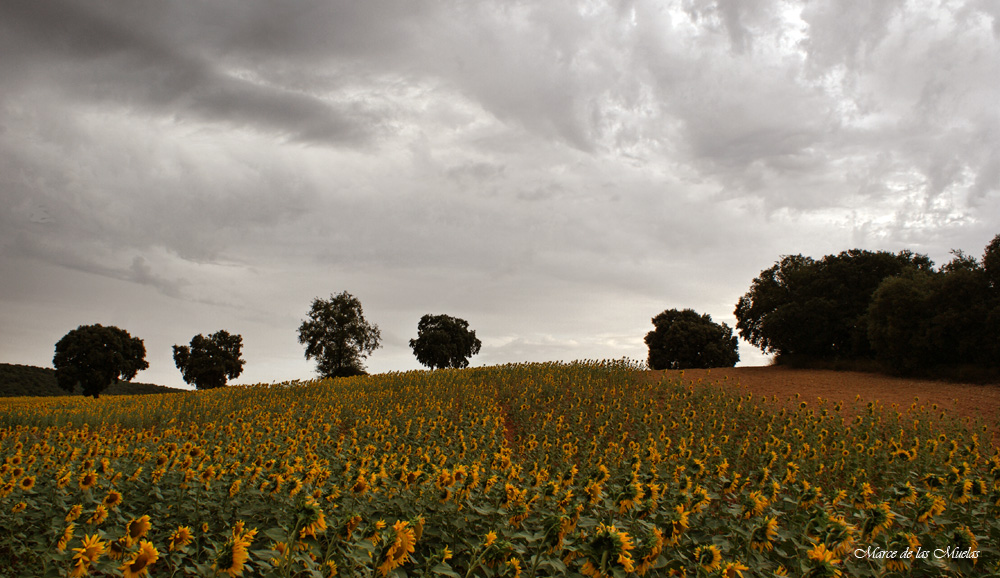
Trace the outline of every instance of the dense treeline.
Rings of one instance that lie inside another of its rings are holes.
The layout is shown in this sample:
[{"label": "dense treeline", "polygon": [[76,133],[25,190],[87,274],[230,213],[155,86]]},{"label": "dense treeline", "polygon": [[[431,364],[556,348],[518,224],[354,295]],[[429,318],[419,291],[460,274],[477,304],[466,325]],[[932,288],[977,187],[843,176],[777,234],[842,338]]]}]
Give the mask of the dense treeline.
[{"label": "dense treeline", "polygon": [[[59,387],[53,369],[23,365],[0,363],[0,397],[35,396],[64,396],[68,393]],[[102,393],[109,395],[126,395],[177,392],[182,390],[153,384],[124,382],[119,382],[112,385]],[[78,387],[74,394],[82,393]]]},{"label": "dense treeline", "polygon": [[817,260],[800,255],[786,256],[755,278],[749,291],[739,300],[735,310],[739,335],[765,352],[777,354],[778,363],[800,361],[875,362],[885,369],[900,374],[926,374],[951,371],[960,368],[1000,369],[1000,234],[986,247],[982,260],[954,250],[952,260],[936,270],[930,258],[904,250],[898,253],[851,250]]}]

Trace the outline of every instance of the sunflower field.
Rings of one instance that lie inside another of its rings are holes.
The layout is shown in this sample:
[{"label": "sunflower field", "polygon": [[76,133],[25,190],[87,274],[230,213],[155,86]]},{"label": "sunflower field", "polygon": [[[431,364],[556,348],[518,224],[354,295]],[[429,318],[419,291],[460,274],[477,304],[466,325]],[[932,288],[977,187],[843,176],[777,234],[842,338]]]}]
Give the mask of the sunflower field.
[{"label": "sunflower field", "polygon": [[754,397],[735,384],[651,378],[637,363],[618,361],[510,365],[456,370],[419,371],[310,382],[294,382],[145,396],[13,398],[0,405],[0,576],[229,577],[444,577],[626,576],[753,577],[1000,576],[1000,451],[979,441],[988,426],[963,422],[917,400],[908,408]]}]

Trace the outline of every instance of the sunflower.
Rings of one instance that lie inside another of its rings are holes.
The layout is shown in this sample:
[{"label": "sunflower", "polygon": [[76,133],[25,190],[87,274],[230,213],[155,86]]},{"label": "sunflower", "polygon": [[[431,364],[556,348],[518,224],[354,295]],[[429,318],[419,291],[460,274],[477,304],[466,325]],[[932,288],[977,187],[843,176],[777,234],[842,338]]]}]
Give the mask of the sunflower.
[{"label": "sunflower", "polygon": [[658,528],[653,528],[651,534],[647,535],[645,547],[647,551],[641,558],[635,569],[636,573],[641,576],[653,568],[665,544],[662,533]]},{"label": "sunflower", "polygon": [[278,553],[279,557],[272,557],[271,560],[272,565],[276,567],[279,566],[289,550],[287,542],[273,542],[270,549]]},{"label": "sunflower", "polygon": [[69,523],[65,529],[62,535],[57,542],[56,550],[60,553],[65,552],[66,547],[69,541],[72,539],[75,528],[75,524]]},{"label": "sunflower", "polygon": [[65,520],[67,523],[72,522],[79,518],[82,513],[82,505],[78,504],[73,506],[67,514]]},{"label": "sunflower", "polygon": [[891,511],[888,503],[882,501],[882,503],[865,508],[863,516],[863,520],[861,528],[863,537],[873,538],[885,531],[893,524],[895,514]]},{"label": "sunflower", "polygon": [[16,514],[21,512],[25,510],[27,506],[26,502],[20,501],[12,507],[11,512],[12,514]]},{"label": "sunflower", "polygon": [[768,506],[769,502],[758,490],[742,496],[742,516],[747,519],[761,515]]},{"label": "sunflower", "polygon": [[723,565],[720,573],[723,578],[743,578],[742,570],[750,570],[747,566],[738,561],[736,562],[728,562]]},{"label": "sunflower", "polygon": [[77,578],[88,575],[92,567],[97,561],[101,554],[105,553],[106,545],[100,538],[98,534],[84,536],[82,547],[73,549],[76,554],[74,554],[73,561],[74,568],[70,574],[71,578]]},{"label": "sunflower", "polygon": [[102,503],[109,508],[113,509],[120,505],[122,501],[122,494],[115,490],[110,490],[104,499]]},{"label": "sunflower", "polygon": [[690,510],[695,513],[698,513],[709,505],[711,501],[707,489],[699,485],[691,491],[691,500],[693,503]]},{"label": "sunflower", "polygon": [[108,544],[106,549],[106,553],[111,560],[121,560],[128,547],[127,543],[124,538],[120,538]]},{"label": "sunflower", "polygon": [[[903,551],[907,549],[914,552],[919,549],[920,544],[915,535],[906,531],[905,533],[898,533],[889,538],[886,549],[892,551]],[[907,571],[911,562],[911,558],[898,557],[893,559],[887,559],[885,562],[886,571],[903,573]]]},{"label": "sunflower", "polygon": [[184,547],[193,540],[193,534],[191,528],[186,526],[180,526],[170,535],[168,550],[172,551],[180,549]]},{"label": "sunflower", "polygon": [[614,525],[608,526],[602,523],[596,528],[594,536],[589,543],[591,559],[587,561],[581,570],[583,574],[596,578],[609,575],[615,569],[620,569],[628,573],[635,571],[634,562],[631,556],[631,551],[634,547],[632,540],[626,532],[618,530]]},{"label": "sunflower", "polygon": [[945,511],[946,504],[944,498],[935,494],[927,492],[921,495],[916,502],[917,521],[921,523],[929,523],[933,522],[933,517],[938,515]]},{"label": "sunflower", "polygon": [[771,551],[773,548],[773,542],[777,535],[777,531],[778,525],[775,517],[768,517],[763,522],[754,529],[751,535],[751,548],[758,551]]},{"label": "sunflower", "polygon": [[841,571],[834,567],[842,561],[835,557],[835,552],[827,549],[826,545],[822,543],[814,544],[813,548],[808,551],[807,557],[815,563],[806,575],[808,578],[831,577],[838,577],[842,575]]},{"label": "sunflower", "polygon": [[416,539],[412,528],[408,528],[408,521],[398,521],[393,525],[394,539],[385,553],[383,561],[378,570],[382,576],[387,576],[389,572],[405,563],[409,560],[409,555],[414,552]]},{"label": "sunflower", "polygon": [[713,544],[711,545],[703,545],[696,548],[694,555],[696,561],[705,571],[710,573],[720,568],[721,558],[721,554],[718,548]]},{"label": "sunflower", "polygon": [[108,513],[107,508],[102,504],[98,504],[95,509],[95,511],[87,521],[87,524],[99,525],[104,522],[108,518]]},{"label": "sunflower", "polygon": [[956,483],[955,487],[952,494],[952,498],[955,503],[964,504],[969,501],[973,485],[971,480],[967,479],[962,479]]},{"label": "sunflower", "polygon": [[126,539],[130,546],[131,545],[137,542],[140,538],[144,537],[151,528],[150,519],[148,515],[144,515],[138,519],[133,519],[126,525]]},{"label": "sunflower", "polygon": [[484,548],[488,548],[495,543],[497,539],[497,534],[493,531],[491,531],[486,534],[484,542]]},{"label": "sunflower", "polygon": [[361,516],[355,515],[350,517],[345,524],[344,540],[350,540],[353,533],[356,529],[362,520]]},{"label": "sunflower", "polygon": [[249,558],[244,541],[238,539],[231,538],[225,545],[221,553],[218,554],[213,564],[213,568],[217,573],[227,574],[232,578],[237,576],[241,576],[245,565]]},{"label": "sunflower", "polygon": [[139,545],[139,549],[132,555],[131,559],[118,568],[123,571],[123,578],[140,578],[148,574],[149,566],[156,562],[159,556],[157,549],[148,541],[142,540]]},{"label": "sunflower", "polygon": [[80,489],[86,491],[88,491],[94,487],[98,479],[97,472],[92,470],[82,474],[81,474],[78,480]]},{"label": "sunflower", "polygon": [[825,544],[834,544],[833,553],[839,556],[844,555],[854,543],[855,527],[847,522],[842,515],[832,516],[827,515],[820,535],[821,541]]},{"label": "sunflower", "polygon": [[502,575],[503,576],[511,575],[514,578],[520,578],[522,569],[521,570],[520,560],[517,558],[510,558],[504,562],[504,571]]},{"label": "sunflower", "polygon": [[686,511],[683,505],[678,505],[668,512],[667,523],[663,533],[666,544],[670,546],[676,546],[683,532],[688,529],[690,512]]},{"label": "sunflower", "polygon": [[355,484],[351,487],[351,491],[355,494],[362,495],[367,491],[368,487],[368,482],[364,474],[362,473],[358,475]]},{"label": "sunflower", "polygon": [[813,486],[807,481],[804,480],[801,482],[802,486],[802,490],[800,498],[800,507],[807,508],[817,503],[820,499],[822,495],[822,491],[819,487]]},{"label": "sunflower", "polygon": [[35,476],[27,476],[22,478],[19,485],[22,490],[26,491],[30,490],[34,487],[36,480]]},{"label": "sunflower", "polygon": [[311,536],[316,539],[316,534],[325,532],[327,527],[323,511],[317,502],[310,497],[306,501],[300,513],[304,520],[304,525],[300,531],[299,539],[304,540],[306,536]]},{"label": "sunflower", "polygon": [[[951,542],[955,547],[955,549],[963,551],[967,549],[973,552],[977,552],[979,548],[978,542],[968,526],[962,525],[952,531],[950,536]],[[972,557],[973,564],[978,563],[978,558]]]}]

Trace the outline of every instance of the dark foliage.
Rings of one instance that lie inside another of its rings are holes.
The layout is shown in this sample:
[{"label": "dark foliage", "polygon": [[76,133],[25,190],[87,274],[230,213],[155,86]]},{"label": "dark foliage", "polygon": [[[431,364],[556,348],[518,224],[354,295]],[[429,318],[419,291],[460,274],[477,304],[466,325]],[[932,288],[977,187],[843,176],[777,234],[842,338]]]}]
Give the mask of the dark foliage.
[{"label": "dark foliage", "polygon": [[381,345],[381,336],[377,325],[369,324],[365,319],[360,301],[345,291],[326,300],[315,298],[308,316],[299,329],[299,342],[306,345],[305,355],[307,359],[317,359],[317,372],[323,377],[349,377],[366,373],[362,360]]},{"label": "dark foliage", "polygon": [[855,359],[871,357],[872,351],[868,336],[868,308],[872,295],[884,280],[907,271],[931,271],[933,264],[927,257],[906,251],[897,254],[854,249],[826,257],[818,261],[801,255],[787,256],[755,278],[749,291],[739,301],[735,310],[739,334],[750,343],[767,352],[831,359]]},{"label": "dark foliage", "polygon": [[134,338],[126,331],[116,327],[96,325],[80,326],[66,334],[56,345],[53,362],[59,387],[68,392],[72,392],[79,386],[82,390],[83,395],[96,397],[119,379],[129,381],[141,370],[148,368],[148,364],[145,360],[146,351],[142,339]]},{"label": "dark foliage", "polygon": [[1000,233],[992,239],[985,249],[982,264],[987,280],[993,289],[1000,291]]},{"label": "dark foliage", "polygon": [[422,316],[418,324],[418,337],[409,341],[417,361],[433,370],[439,368],[463,368],[468,366],[469,362],[468,358],[480,352],[481,344],[474,331],[468,329],[468,324],[466,320],[445,315],[427,315]]},{"label": "dark foliage", "polygon": [[[50,368],[45,368],[34,366],[0,363],[0,397],[33,396],[64,396],[68,393],[58,386],[54,370]],[[119,381],[112,385],[102,392],[103,395],[133,395],[163,393],[174,393],[184,391],[180,389],[145,383]],[[83,392],[78,386],[72,393],[77,395]]]},{"label": "dark foliage", "polygon": [[245,362],[241,357],[242,339],[241,335],[231,335],[223,329],[207,337],[200,334],[191,339],[190,346],[173,345],[173,355],[176,365],[182,373],[185,382],[195,385],[198,390],[225,387],[227,380],[237,378],[242,372]]},{"label": "dark foliage", "polygon": [[644,337],[649,350],[648,363],[651,369],[674,369],[728,367],[734,366],[739,360],[737,339],[728,325],[715,323],[708,314],[700,315],[691,309],[678,310],[672,309],[660,313],[651,320],[655,328]]},{"label": "dark foliage", "polygon": [[[876,357],[887,369],[900,374],[924,374],[943,367],[975,366],[982,367],[1000,367],[1000,288],[992,284],[987,271],[976,259],[956,250],[953,259],[938,272],[923,272],[886,279],[873,295],[869,310],[868,332]],[[991,247],[987,247],[984,263],[990,256]]]}]

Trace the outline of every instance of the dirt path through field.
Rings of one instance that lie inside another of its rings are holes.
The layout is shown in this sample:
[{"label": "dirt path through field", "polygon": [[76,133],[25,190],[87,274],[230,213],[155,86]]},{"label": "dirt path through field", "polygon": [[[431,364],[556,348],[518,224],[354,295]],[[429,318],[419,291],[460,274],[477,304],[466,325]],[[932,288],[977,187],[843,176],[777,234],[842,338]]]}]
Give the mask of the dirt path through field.
[{"label": "dirt path through field", "polygon": [[[992,429],[994,445],[1000,445],[1000,384],[980,385],[909,379],[859,372],[798,369],[766,366],[754,367],[719,368],[708,370],[688,369],[683,372],[683,380],[731,382],[755,394],[770,397],[777,396],[778,402],[785,402],[798,392],[805,401],[814,401],[819,398],[830,401],[843,401],[845,407],[852,407],[858,395],[863,404],[878,399],[886,408],[896,404],[902,411],[918,398],[918,405],[934,404],[951,414],[966,418],[981,418],[985,424]],[[681,371],[666,371],[669,376],[679,376]],[[656,379],[664,372],[650,372]]]}]

